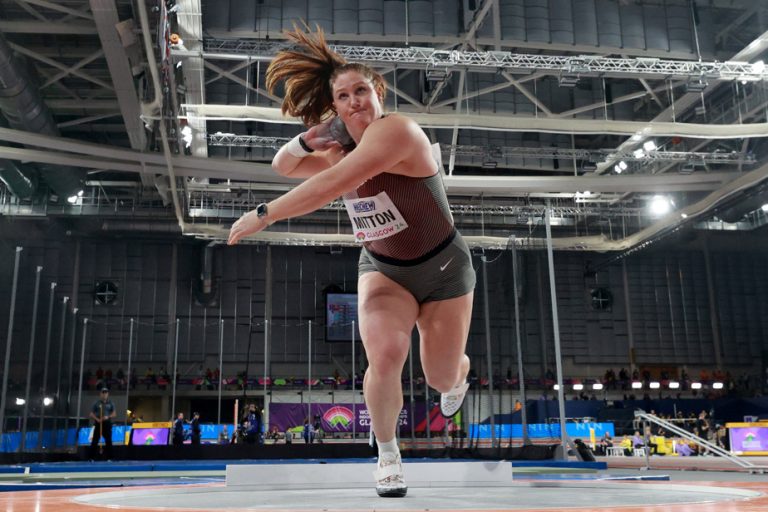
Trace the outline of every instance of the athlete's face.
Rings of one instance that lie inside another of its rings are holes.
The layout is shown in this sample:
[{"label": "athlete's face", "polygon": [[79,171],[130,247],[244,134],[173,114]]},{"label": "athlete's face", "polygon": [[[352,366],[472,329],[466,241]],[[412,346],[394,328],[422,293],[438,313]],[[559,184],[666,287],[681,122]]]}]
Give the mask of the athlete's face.
[{"label": "athlete's face", "polygon": [[333,91],[334,105],[339,116],[346,125],[352,136],[358,140],[364,130],[368,125],[382,116],[383,112],[381,102],[370,80],[363,75],[355,71],[349,71],[338,76],[332,84]]}]

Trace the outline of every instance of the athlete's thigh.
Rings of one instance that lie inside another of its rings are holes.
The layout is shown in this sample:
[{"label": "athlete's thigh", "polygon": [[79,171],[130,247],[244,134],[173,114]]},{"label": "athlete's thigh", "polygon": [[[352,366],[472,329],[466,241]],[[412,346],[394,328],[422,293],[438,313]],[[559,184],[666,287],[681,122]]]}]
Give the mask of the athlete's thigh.
[{"label": "athlete's thigh", "polygon": [[473,292],[461,296],[443,300],[428,302],[421,305],[420,311],[417,321],[420,337],[421,360],[425,370],[437,368],[452,367],[459,360],[460,356],[464,354],[471,321],[473,300]]},{"label": "athlete's thigh", "polygon": [[374,364],[379,357],[404,359],[407,355],[410,344],[412,331],[419,313],[419,305],[411,294],[404,288],[379,272],[367,272],[360,276],[358,282],[358,314],[362,339],[370,363]]}]

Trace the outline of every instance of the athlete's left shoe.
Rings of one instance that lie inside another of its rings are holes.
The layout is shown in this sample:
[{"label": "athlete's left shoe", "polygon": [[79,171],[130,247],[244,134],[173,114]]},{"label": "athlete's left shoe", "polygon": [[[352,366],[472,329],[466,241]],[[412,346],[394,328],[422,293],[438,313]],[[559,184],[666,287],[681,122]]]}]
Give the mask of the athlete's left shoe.
[{"label": "athlete's left shoe", "polygon": [[373,472],[377,483],[376,488],[377,494],[381,497],[404,497],[407,492],[407,486],[404,481],[401,457],[399,453],[384,452],[379,456],[377,464],[377,470]]},{"label": "athlete's left shoe", "polygon": [[447,418],[453,417],[461,408],[466,397],[466,394],[469,388],[469,382],[464,382],[466,383],[457,386],[447,393],[441,393],[440,410],[442,415]]}]

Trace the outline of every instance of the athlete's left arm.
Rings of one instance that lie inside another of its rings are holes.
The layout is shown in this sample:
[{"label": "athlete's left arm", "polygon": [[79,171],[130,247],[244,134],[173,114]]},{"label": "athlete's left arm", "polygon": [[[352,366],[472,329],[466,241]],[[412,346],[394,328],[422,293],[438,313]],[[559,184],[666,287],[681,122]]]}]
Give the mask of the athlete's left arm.
[{"label": "athlete's left arm", "polygon": [[272,223],[281,220],[301,216],[319,209],[344,193],[354,189],[371,177],[391,169],[408,157],[418,148],[423,132],[413,120],[397,115],[390,115],[376,121],[367,127],[357,147],[338,163],[326,170],[311,177],[287,193],[268,204],[268,216],[259,218],[253,210],[239,219],[232,227],[228,242],[231,246],[244,237],[262,230]]}]

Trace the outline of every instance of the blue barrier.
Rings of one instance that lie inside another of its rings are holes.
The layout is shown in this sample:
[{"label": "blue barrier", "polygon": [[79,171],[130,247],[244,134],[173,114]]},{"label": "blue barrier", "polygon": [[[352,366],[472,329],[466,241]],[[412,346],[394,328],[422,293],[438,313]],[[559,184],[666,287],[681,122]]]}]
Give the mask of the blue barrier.
[{"label": "blue barrier", "polygon": [[[590,437],[590,429],[594,429],[596,439],[600,439],[607,431],[613,438],[614,434],[614,427],[613,423],[566,423],[566,432],[570,438],[580,438],[588,440]],[[557,422],[550,424],[528,424],[528,436],[532,439],[547,439],[560,437],[560,426]],[[496,438],[523,438],[522,424],[497,424],[495,426]],[[469,437],[473,439],[491,439],[491,426],[488,424],[471,424],[469,427]]]},{"label": "blue barrier", "polygon": [[[60,429],[55,432],[49,430],[43,431],[43,447],[47,448],[53,446],[53,438],[56,434],[56,447],[73,446],[76,436],[74,427],[66,430]],[[19,451],[21,443],[21,432],[11,432],[9,433],[3,433],[0,439],[0,452],[10,453]],[[25,446],[30,450],[36,449],[38,444],[38,431],[27,432]]]}]

